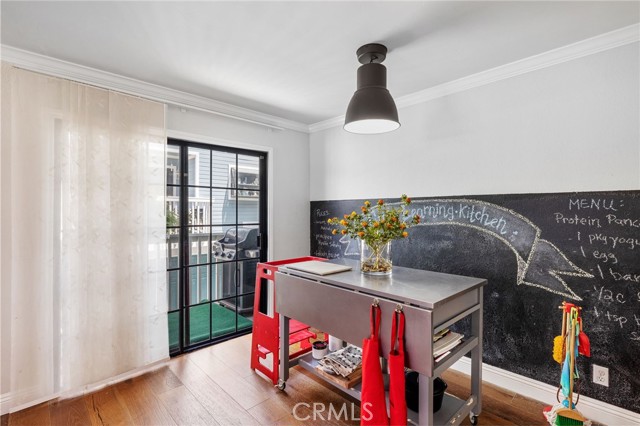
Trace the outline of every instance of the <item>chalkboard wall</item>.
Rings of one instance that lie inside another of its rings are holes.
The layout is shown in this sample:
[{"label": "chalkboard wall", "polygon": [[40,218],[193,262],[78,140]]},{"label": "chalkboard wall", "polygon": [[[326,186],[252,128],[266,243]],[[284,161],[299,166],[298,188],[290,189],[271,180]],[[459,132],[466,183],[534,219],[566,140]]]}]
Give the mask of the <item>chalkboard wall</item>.
[{"label": "chalkboard wall", "polygon": [[[557,308],[564,299],[583,307],[584,328],[591,341],[591,358],[579,357],[579,370],[583,378],[579,391],[584,395],[640,413],[640,191],[499,195],[434,198],[414,198],[410,209],[422,217],[422,224],[412,228],[407,239],[393,241],[392,254],[394,265],[485,278],[489,281],[484,293],[484,363],[556,386],[560,379],[560,367],[552,358],[553,338],[561,333],[561,313]],[[311,201],[311,255],[329,258],[344,257],[359,258],[359,243],[344,236],[331,234],[331,226],[326,223],[327,218],[357,211],[365,200]],[[592,364],[609,367],[609,388],[592,383]]]}]

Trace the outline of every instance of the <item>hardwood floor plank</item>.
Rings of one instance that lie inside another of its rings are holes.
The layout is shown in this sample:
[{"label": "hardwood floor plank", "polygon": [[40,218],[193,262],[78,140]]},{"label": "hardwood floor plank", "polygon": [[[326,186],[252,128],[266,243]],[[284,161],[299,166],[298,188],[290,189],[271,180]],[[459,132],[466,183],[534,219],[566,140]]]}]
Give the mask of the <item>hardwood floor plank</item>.
[{"label": "hardwood floor plank", "polygon": [[[185,384],[197,380],[206,375],[206,373],[195,363],[187,356],[183,355],[172,359],[169,365],[169,368],[172,374],[174,374],[181,384]],[[154,389],[155,394],[162,394],[162,390],[157,391]]]},{"label": "hardwood floor plank", "polygon": [[246,377],[254,373],[250,366],[251,340],[251,335],[247,335],[225,342],[221,345],[216,345],[211,347],[210,353],[221,361],[232,371],[241,377]]},{"label": "hardwood floor plank", "polygon": [[136,425],[163,426],[175,426],[176,424],[171,416],[156,396],[152,389],[154,381],[153,376],[142,376],[121,382],[115,385],[115,389],[131,414],[133,420]]},{"label": "hardwood floor plank", "polygon": [[172,417],[176,424],[180,425],[201,426],[214,426],[219,424],[208,411],[196,398],[189,390],[186,386],[180,386],[162,393],[159,397],[162,403]]},{"label": "hardwood floor plank", "polygon": [[241,406],[245,409],[251,408],[269,399],[269,395],[257,389],[234,372],[227,372],[223,373],[219,373],[211,378],[229,395]]},{"label": "hardwood floor plank", "polygon": [[164,367],[151,372],[145,375],[144,376],[146,380],[154,391],[154,393],[159,394],[168,390],[178,387],[182,385],[182,383],[178,377],[172,372],[168,365]]},{"label": "hardwood floor plank", "polygon": [[78,398],[66,399],[57,401],[50,403],[50,408],[51,422],[52,426],[85,426],[91,423],[91,418],[85,402],[84,397],[76,397]]},{"label": "hardwood floor plank", "polygon": [[218,353],[213,355],[218,358],[227,365],[230,371],[234,373],[240,377],[246,377],[250,375],[254,374],[254,372],[250,367],[250,358],[247,356],[238,356],[234,357],[230,356],[225,356],[221,357]]},{"label": "hardwood floor plank", "polygon": [[248,412],[217,384],[206,375],[198,381],[188,383],[187,385],[198,399],[221,425],[232,425],[243,426],[258,425],[258,422]]},{"label": "hardwood floor plank", "polygon": [[35,425],[42,426],[50,426],[51,422],[49,402],[39,404],[33,407],[10,414],[8,418],[8,426],[31,426]]},{"label": "hardwood floor plank", "polygon": [[85,405],[89,414],[91,424],[96,426],[117,425],[134,425],[133,421],[126,407],[118,398],[115,391],[115,387],[108,387],[99,391],[84,396]]},{"label": "hardwood floor plank", "polygon": [[306,423],[300,420],[297,420],[293,415],[289,414],[288,415],[275,421],[275,422],[268,425],[266,424],[262,424],[265,426],[306,426]]},{"label": "hardwood floor plank", "polygon": [[229,366],[218,357],[217,357],[210,351],[202,350],[204,351],[196,351],[190,354],[188,358],[212,379],[221,374],[227,374],[233,371]]},{"label": "hardwood floor plank", "polygon": [[282,419],[291,416],[291,414],[280,402],[275,399],[267,399],[267,400],[247,410],[261,425],[270,425],[275,424]]}]

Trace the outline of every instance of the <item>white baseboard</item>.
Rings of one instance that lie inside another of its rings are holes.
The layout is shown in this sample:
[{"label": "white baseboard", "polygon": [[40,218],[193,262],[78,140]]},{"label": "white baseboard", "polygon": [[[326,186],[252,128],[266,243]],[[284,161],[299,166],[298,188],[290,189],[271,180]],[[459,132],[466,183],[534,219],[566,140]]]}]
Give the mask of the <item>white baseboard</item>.
[{"label": "white baseboard", "polygon": [[[526,397],[553,405],[557,403],[556,398],[557,388],[553,386],[483,363],[482,377],[484,381]],[[579,410],[587,419],[610,426],[635,426],[640,425],[640,414],[591,398],[581,395],[579,403]],[[453,365],[451,369],[470,375],[471,365],[469,357],[463,357]]]},{"label": "white baseboard", "polygon": [[167,364],[170,359],[167,358],[136,369],[121,374],[98,382],[87,385],[68,391],[55,393],[50,395],[31,400],[27,403],[15,405],[17,400],[25,400],[17,398],[17,393],[8,392],[0,395],[0,400],[1,406],[0,415],[16,412],[57,398],[66,399],[92,393],[101,389],[161,368]]},{"label": "white baseboard", "polygon": [[[37,405],[58,397],[58,394],[54,394],[43,397],[36,397],[36,395],[41,395],[43,391],[33,388],[27,389],[17,392],[9,392],[5,393],[0,396],[0,415],[4,415],[9,413],[18,411],[23,408]],[[31,401],[26,404],[21,404],[15,407],[16,401],[26,401]]]}]

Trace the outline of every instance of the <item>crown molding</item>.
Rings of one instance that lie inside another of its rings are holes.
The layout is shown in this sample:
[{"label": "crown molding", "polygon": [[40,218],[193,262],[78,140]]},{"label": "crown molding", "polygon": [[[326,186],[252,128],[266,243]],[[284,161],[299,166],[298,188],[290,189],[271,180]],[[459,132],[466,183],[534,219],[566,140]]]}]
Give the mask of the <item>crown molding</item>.
[{"label": "crown molding", "polygon": [[165,87],[104,71],[19,49],[2,44],[1,49],[2,60],[17,67],[44,74],[59,77],[140,97],[185,108],[198,110],[278,130],[285,129],[308,133],[308,125],[298,122],[240,107],[201,96]]},{"label": "crown molding", "polygon": [[[68,79],[117,91],[180,107],[198,110],[278,130],[286,129],[306,133],[313,133],[343,125],[344,115],[308,125],[298,122],[221,102],[208,98],[176,90],[42,55],[8,46],[2,45],[1,55],[3,60],[18,67],[45,74]],[[632,43],[640,41],[640,24],[635,24],[578,42],[436,86],[397,98],[396,103],[400,109],[509,78]]]},{"label": "crown molding", "polygon": [[[502,80],[576,59],[625,45],[640,41],[640,24],[635,24],[603,34],[510,63],[455,80],[404,96],[396,98],[397,108],[407,107]],[[343,115],[309,125],[309,133],[313,133],[342,125],[345,119]]]}]

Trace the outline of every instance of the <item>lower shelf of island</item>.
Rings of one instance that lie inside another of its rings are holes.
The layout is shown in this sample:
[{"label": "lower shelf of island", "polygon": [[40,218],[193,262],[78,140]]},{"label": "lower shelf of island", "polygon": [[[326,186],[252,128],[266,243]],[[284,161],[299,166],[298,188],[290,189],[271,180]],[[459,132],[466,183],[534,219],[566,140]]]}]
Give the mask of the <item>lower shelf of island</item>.
[{"label": "lower shelf of island", "polygon": [[[469,399],[463,400],[452,395],[445,393],[441,407],[433,416],[433,425],[458,425],[470,412],[475,403],[476,398],[472,395]],[[319,365],[318,360],[314,359],[310,353],[301,357],[296,360],[298,365],[347,394],[360,401],[361,399],[361,382],[351,388],[346,388],[328,380],[317,371],[316,367]],[[419,416],[418,412],[408,409],[408,419],[410,424],[419,425]],[[470,347],[475,345],[470,342]]]},{"label": "lower shelf of island", "polygon": [[318,360],[314,359],[311,354],[307,354],[297,359],[298,365],[306,370],[311,372],[316,376],[327,382],[356,399],[361,401],[361,382],[357,384],[351,388],[346,388],[340,385],[329,380],[318,372],[316,368],[319,364]]}]

